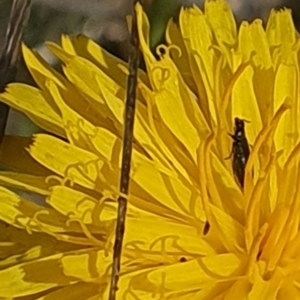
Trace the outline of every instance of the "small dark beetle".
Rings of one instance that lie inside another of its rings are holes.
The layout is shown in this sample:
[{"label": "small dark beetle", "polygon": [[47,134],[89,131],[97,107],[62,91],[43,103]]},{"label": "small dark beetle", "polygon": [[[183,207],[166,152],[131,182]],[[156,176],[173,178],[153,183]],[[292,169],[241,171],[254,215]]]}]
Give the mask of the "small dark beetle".
[{"label": "small dark beetle", "polygon": [[248,142],[245,135],[245,128],[244,130],[245,121],[241,119],[237,118],[234,119],[235,123],[234,134],[229,134],[232,138],[233,140],[232,149],[231,153],[229,157],[233,157],[232,162],[232,164],[233,172],[241,186],[243,188],[244,184],[245,168],[250,152]]}]

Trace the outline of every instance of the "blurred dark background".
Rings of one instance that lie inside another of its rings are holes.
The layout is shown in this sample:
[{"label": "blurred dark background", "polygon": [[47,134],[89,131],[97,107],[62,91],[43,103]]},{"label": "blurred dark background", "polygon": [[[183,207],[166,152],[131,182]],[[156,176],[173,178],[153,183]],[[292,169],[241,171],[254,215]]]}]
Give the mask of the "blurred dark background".
[{"label": "blurred dark background", "polygon": [[[32,0],[32,6],[30,18],[25,29],[24,40],[26,44],[39,52],[50,64],[55,65],[56,61],[46,49],[44,42],[48,40],[58,42],[62,33],[76,35],[81,33],[95,40],[113,54],[125,60],[127,59],[128,51],[128,34],[126,22],[126,16],[130,13],[132,0]],[[273,7],[287,7],[292,8],[295,24],[298,29],[300,28],[300,0],[228,0],[235,14],[237,21],[246,20],[251,21],[257,18],[267,19],[269,11]],[[202,7],[204,0],[142,0],[143,4],[149,15],[150,20],[154,24],[153,31],[158,30],[158,37],[163,31],[164,25],[169,18],[177,13],[181,5],[189,6],[194,3]],[[17,113],[11,112],[7,129],[7,134],[29,135],[33,132],[38,131],[25,117]],[[0,0],[0,54],[7,23],[12,2],[12,0]],[[16,81],[19,81],[33,84],[30,77],[21,61]]]},{"label": "blurred dark background", "polygon": [[[24,41],[27,45],[34,48],[40,52],[45,58],[51,62],[51,58],[43,45],[45,40],[58,41],[62,33],[75,35],[81,33],[86,35],[97,41],[111,52],[126,60],[128,51],[128,35],[126,21],[126,17],[130,12],[131,0],[36,0],[32,0],[32,6],[30,18],[25,31]],[[300,23],[300,0],[227,0],[234,11],[237,21],[246,20],[251,21],[258,17],[266,20],[269,12],[272,7],[284,6],[292,8],[296,26],[299,27]],[[141,1],[148,11],[152,22],[156,23],[159,18],[168,18],[177,12],[179,6],[184,5],[190,6],[194,3],[202,8],[203,0],[143,0]],[[0,51],[11,6],[12,0],[0,0]]]}]

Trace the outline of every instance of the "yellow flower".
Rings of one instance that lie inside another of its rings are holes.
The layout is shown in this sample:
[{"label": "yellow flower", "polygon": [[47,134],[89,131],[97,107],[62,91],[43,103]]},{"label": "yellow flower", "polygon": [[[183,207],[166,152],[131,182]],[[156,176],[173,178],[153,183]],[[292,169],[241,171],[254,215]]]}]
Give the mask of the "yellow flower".
[{"label": "yellow flower", "polygon": [[[166,34],[167,46],[158,47],[158,59],[149,51],[149,23],[139,4],[137,8],[140,41],[147,71],[139,71],[138,92],[130,191],[118,299],[226,299],[270,300],[298,299],[300,283],[300,241],[299,222],[300,218],[299,127],[299,37],[294,28],[289,10],[272,11],[265,30],[260,19],[251,23],[243,22],[238,30],[229,6],[222,0],[206,1],[204,14],[196,7],[181,10],[178,25],[170,20]],[[2,148],[1,162],[11,167],[15,172],[1,172],[0,184],[40,195],[42,204],[36,204],[1,187],[0,217],[7,225],[1,224],[0,251],[0,298],[12,298],[30,295],[32,299],[107,299],[118,189],[127,69],[126,65],[83,36],[72,38],[63,36],[61,47],[48,42],[49,49],[63,62],[64,77],[50,67],[35,53],[23,46],[24,61],[40,89],[20,84],[11,84],[1,97],[2,101],[23,112],[50,134],[37,134],[28,149],[30,156],[19,150],[30,143],[27,139],[7,137]],[[232,158],[228,159],[234,141],[227,134],[233,134],[234,118],[245,120],[245,134],[250,146],[250,154],[245,170],[245,180],[238,180],[232,170]]]}]

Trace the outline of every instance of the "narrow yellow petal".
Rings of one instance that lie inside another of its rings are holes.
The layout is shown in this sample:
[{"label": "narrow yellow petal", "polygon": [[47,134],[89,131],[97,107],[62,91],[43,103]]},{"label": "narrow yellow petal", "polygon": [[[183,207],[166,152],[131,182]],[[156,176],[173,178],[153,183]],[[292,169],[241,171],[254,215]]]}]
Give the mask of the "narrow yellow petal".
[{"label": "narrow yellow petal", "polygon": [[103,162],[99,160],[98,156],[90,152],[69,144],[49,135],[43,134],[39,134],[35,136],[33,145],[30,146],[29,152],[32,157],[41,164],[64,178],[88,188],[97,188],[96,183]]},{"label": "narrow yellow petal", "polygon": [[214,35],[217,41],[218,45],[224,53],[229,64],[232,69],[234,64],[230,58],[231,54],[231,47],[235,46],[237,35],[237,26],[231,9],[229,5],[226,1],[222,0],[218,0],[216,1],[206,1],[204,5],[204,10],[207,17],[208,21],[212,27]]},{"label": "narrow yellow petal", "polygon": [[280,64],[277,69],[275,76],[274,91],[274,109],[275,111],[287,100],[291,101],[293,104],[291,108],[285,114],[281,119],[277,130],[276,131],[274,140],[275,140],[276,151],[284,150],[283,154],[280,158],[280,163],[283,164],[295,146],[298,140],[299,136],[299,128],[300,122],[298,114],[299,96],[299,91],[297,87],[297,83],[299,79],[299,68],[296,64],[292,65]]},{"label": "narrow yellow petal", "polygon": [[64,136],[64,132],[62,128],[62,122],[61,118],[55,110],[46,101],[44,93],[33,87],[27,85],[21,84],[11,84],[6,88],[6,92],[0,96],[0,100],[5,103],[16,109],[21,111],[26,114],[29,118],[42,128],[46,130],[54,133],[60,136]]},{"label": "narrow yellow petal", "polygon": [[59,299],[70,300],[96,300],[96,298],[99,298],[99,291],[100,289],[99,284],[80,282],[64,287],[60,288],[59,290],[55,290],[51,292],[47,293],[48,294],[37,299],[38,300],[55,300]]},{"label": "narrow yellow petal", "polygon": [[[125,95],[125,90],[121,87],[105,73],[95,65],[89,61],[81,57],[75,56],[70,55],[57,45],[52,43],[48,43],[48,48],[60,59],[65,63],[64,71],[69,80],[75,84],[82,87],[86,85],[89,89],[88,95],[90,94],[90,90],[94,91],[95,97],[98,98],[101,94],[101,86],[97,85],[99,81],[103,85],[107,87],[114,95]],[[83,78],[80,74],[84,73],[85,77]],[[99,78],[98,82],[96,81],[97,76]]]},{"label": "narrow yellow petal", "polygon": [[197,93],[197,89],[196,84],[193,77],[191,73],[191,68],[189,60],[189,55],[186,48],[178,25],[172,20],[170,20],[167,27],[166,36],[166,40],[171,47],[170,50],[170,54],[172,58],[185,82],[194,93]]},{"label": "narrow yellow petal", "polygon": [[100,204],[100,195],[99,199],[95,199],[95,198],[82,192],[63,186],[56,186],[51,189],[51,193],[46,202],[59,212],[64,215],[69,216],[80,219],[83,223],[87,224],[91,224],[100,225],[100,220],[115,220],[116,216],[116,209],[111,209],[109,215],[109,207],[102,202]]},{"label": "narrow yellow petal", "polygon": [[246,135],[249,143],[253,145],[255,139],[259,132],[262,127],[262,121],[252,81],[253,76],[254,72],[253,67],[249,66],[241,75],[234,85],[232,92],[232,111],[231,120],[234,120],[235,117],[246,120],[250,122],[251,126],[245,125]]},{"label": "narrow yellow petal", "polygon": [[270,47],[275,48],[273,54],[273,60],[279,59],[281,61],[286,63],[297,62],[296,52],[292,57],[290,55],[293,51],[297,38],[295,27],[293,23],[290,9],[283,9],[279,11],[273,9],[270,14],[267,23],[266,29],[266,33]]},{"label": "narrow yellow petal", "polygon": [[87,250],[75,251],[72,253],[67,253],[61,256],[60,264],[61,270],[66,277],[72,279],[73,282],[80,281],[100,283],[105,283],[109,280],[108,273],[108,269],[111,263],[111,259],[112,259],[110,255],[106,256],[103,250],[91,249],[85,249]]},{"label": "narrow yellow petal", "polygon": [[[198,95],[204,94],[200,92],[204,89],[207,97],[201,97],[199,104],[203,113],[207,120],[211,119],[216,120],[216,115],[213,96],[214,97],[212,88],[214,85],[214,68],[213,61],[217,58],[213,48],[210,47],[213,45],[213,36],[211,28],[207,18],[201,11],[200,9],[195,6],[195,7],[180,11],[180,25],[183,38],[188,52],[193,58],[191,62],[192,72],[198,86]],[[200,78],[202,78],[203,86],[202,88]],[[202,35],[198,35],[200,31]]]},{"label": "narrow yellow petal", "polygon": [[3,186],[12,187],[16,188],[20,190],[26,191],[34,193],[41,195],[48,195],[49,193],[49,189],[48,191],[49,186],[46,182],[46,177],[24,174],[12,172],[0,172],[0,184]]},{"label": "narrow yellow petal", "polygon": [[240,251],[245,248],[244,231],[244,227],[226,213],[218,208],[212,205],[210,205],[211,210],[214,218],[213,222],[211,225],[213,230],[219,231],[219,239],[228,250],[228,252],[233,252]]},{"label": "narrow yellow petal", "polygon": [[[185,218],[190,218],[190,217],[203,220],[203,212],[200,202],[199,197],[199,191],[193,190],[192,186],[176,178],[167,176],[167,175],[159,172],[154,168],[150,166],[145,165],[141,165],[133,174],[132,179],[150,195],[155,199],[158,199],[162,206],[166,206],[171,210],[175,212],[179,213],[185,216]],[[151,178],[151,181],[148,179]]]},{"label": "narrow yellow petal", "polygon": [[239,50],[242,54],[245,61],[251,60],[253,56],[254,65],[264,69],[272,67],[272,61],[268,41],[266,37],[266,34],[263,28],[262,21],[260,20],[255,20],[251,25],[246,22],[242,22],[239,33]]},{"label": "narrow yellow petal", "polygon": [[260,300],[276,299],[276,296],[281,286],[283,279],[285,275],[283,274],[281,270],[277,269],[274,272],[271,277],[267,280],[261,277],[258,266],[255,269],[254,279],[254,283],[251,291],[248,296],[249,300],[253,300],[262,299]]},{"label": "narrow yellow petal", "polygon": [[[25,263],[0,271],[0,297],[17,297],[35,294],[56,287],[61,287],[74,284],[80,281],[96,281],[101,278],[102,281],[107,280],[104,275],[109,265],[109,257],[105,258],[103,255],[103,251],[89,250],[83,250],[81,251],[76,251],[64,254],[60,253],[44,258]],[[97,268],[92,268],[88,261],[90,260],[97,264]],[[41,272],[41,270],[47,270],[47,272]],[[78,260],[73,260],[77,257]]]},{"label": "narrow yellow petal", "polygon": [[27,48],[25,44],[22,44],[22,52],[25,60],[27,64],[28,69],[35,81],[42,90],[46,90],[44,85],[46,77],[52,80],[57,84],[63,86],[63,84],[62,83],[66,81],[64,77],[48,65],[40,56],[40,55],[32,51],[28,48]]},{"label": "narrow yellow petal", "polygon": [[[53,263],[49,262],[37,264],[33,266],[29,265],[22,266],[17,266],[0,271],[0,298],[10,298],[25,296],[33,294],[59,286],[59,282],[60,280],[59,276],[59,272],[53,271]],[[43,280],[41,269],[42,268],[45,270],[51,270],[54,274],[51,276],[47,271],[47,280]],[[28,276],[31,275],[31,279],[27,280],[25,276]],[[53,281],[48,280],[52,277]],[[64,282],[67,284],[67,281]]]},{"label": "narrow yellow petal", "polygon": [[[126,63],[120,59],[117,58],[102,48],[96,43],[83,35],[79,35],[75,37],[71,37],[63,35],[61,39],[62,43],[62,48],[67,52],[72,55],[76,55],[86,59],[94,63],[98,67],[112,79],[117,82],[121,87],[126,88],[127,77],[125,73],[120,70],[119,65],[127,68]],[[53,45],[53,43],[49,43],[49,45]]]},{"label": "narrow yellow petal", "polygon": [[0,206],[0,219],[14,226],[28,230],[29,233],[33,231],[42,232],[56,232],[81,231],[78,226],[73,226],[68,227],[66,223],[67,219],[54,210],[40,206],[29,201],[24,200],[19,196],[0,186],[0,195],[1,199]]}]

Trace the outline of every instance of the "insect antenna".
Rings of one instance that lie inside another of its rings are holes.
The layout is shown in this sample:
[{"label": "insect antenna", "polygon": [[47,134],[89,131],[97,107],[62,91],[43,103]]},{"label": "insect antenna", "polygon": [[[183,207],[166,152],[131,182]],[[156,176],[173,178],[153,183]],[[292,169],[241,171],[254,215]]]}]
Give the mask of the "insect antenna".
[{"label": "insect antenna", "polygon": [[139,64],[139,42],[136,11],[135,10],[135,6],[138,2],[138,0],[133,0],[132,14],[131,37],[130,41],[131,43],[131,49],[128,62],[129,74],[127,82],[127,87],[125,111],[125,117],[124,126],[122,162],[120,182],[120,195],[118,199],[118,211],[113,254],[112,274],[109,295],[109,300],[115,300],[118,287],[118,283],[120,270],[120,265],[122,250],[123,239],[124,235],[127,205],[127,200],[123,195],[128,195],[130,179],[130,174],[132,150],[133,134],[136,98],[137,76]]}]

